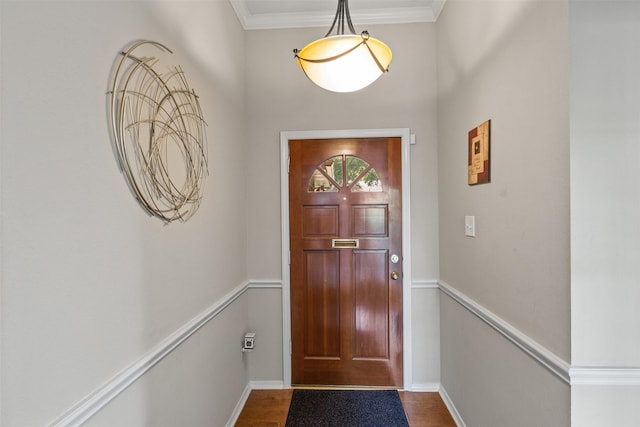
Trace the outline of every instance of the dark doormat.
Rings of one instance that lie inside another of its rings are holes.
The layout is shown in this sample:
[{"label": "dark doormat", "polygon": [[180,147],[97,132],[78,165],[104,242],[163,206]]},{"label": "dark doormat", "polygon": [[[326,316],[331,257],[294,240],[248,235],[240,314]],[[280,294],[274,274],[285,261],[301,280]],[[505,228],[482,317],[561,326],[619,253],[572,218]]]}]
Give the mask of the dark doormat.
[{"label": "dark doormat", "polygon": [[405,427],[409,426],[398,392],[394,390],[294,390],[285,427]]}]

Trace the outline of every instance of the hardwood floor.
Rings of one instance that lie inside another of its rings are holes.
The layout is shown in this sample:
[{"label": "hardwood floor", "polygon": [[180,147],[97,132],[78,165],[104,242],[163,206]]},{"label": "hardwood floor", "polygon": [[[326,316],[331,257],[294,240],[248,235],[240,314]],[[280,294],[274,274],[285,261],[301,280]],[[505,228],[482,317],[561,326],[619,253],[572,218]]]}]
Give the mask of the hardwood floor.
[{"label": "hardwood floor", "polygon": [[238,419],[235,425],[237,427],[283,427],[285,424],[292,395],[293,390],[289,389],[283,390],[252,390]]},{"label": "hardwood floor", "polygon": [[[284,390],[253,390],[250,395],[235,425],[237,427],[281,427],[285,426],[288,411],[293,391],[291,388]],[[456,427],[455,423],[438,393],[399,391],[400,397],[408,420],[411,427]]]},{"label": "hardwood floor", "polygon": [[456,425],[446,406],[438,393],[432,392],[412,392],[400,391],[399,394],[409,422],[411,427],[455,427]]}]

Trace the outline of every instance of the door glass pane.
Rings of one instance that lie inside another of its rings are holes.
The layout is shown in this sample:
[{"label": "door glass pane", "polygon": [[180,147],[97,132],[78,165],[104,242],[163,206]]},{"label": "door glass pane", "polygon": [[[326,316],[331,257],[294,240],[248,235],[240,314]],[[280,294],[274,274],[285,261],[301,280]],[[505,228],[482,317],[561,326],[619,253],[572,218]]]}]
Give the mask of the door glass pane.
[{"label": "door glass pane", "polygon": [[347,180],[347,184],[350,185],[358,178],[361,173],[369,167],[369,164],[363,160],[357,157],[351,156],[347,156],[346,158]]},{"label": "door glass pane", "polygon": [[379,177],[375,169],[371,168],[355,183],[351,187],[351,192],[382,192],[382,185]]},{"label": "door glass pane", "polygon": [[328,159],[318,166],[310,178],[308,185],[308,192],[334,192],[338,191],[337,185],[342,187],[342,156],[335,156],[335,157]]},{"label": "door glass pane", "polygon": [[309,181],[308,188],[308,192],[334,192],[338,190],[330,180],[317,169],[316,169],[312,175]]},{"label": "door glass pane", "polygon": [[380,179],[376,171],[367,162],[360,158],[352,156],[347,156],[345,164],[346,163],[348,182],[352,192],[381,192],[382,190]]}]

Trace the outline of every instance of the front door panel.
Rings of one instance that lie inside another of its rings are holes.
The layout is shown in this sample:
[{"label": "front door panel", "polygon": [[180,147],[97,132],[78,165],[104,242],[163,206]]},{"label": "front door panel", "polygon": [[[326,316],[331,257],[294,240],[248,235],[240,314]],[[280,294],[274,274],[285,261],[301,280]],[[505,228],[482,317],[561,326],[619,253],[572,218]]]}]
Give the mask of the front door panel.
[{"label": "front door panel", "polygon": [[367,138],[363,139],[289,140],[290,166],[289,184],[290,204],[292,351],[292,380],[294,384],[327,385],[402,386],[402,284],[401,239],[401,138]]}]

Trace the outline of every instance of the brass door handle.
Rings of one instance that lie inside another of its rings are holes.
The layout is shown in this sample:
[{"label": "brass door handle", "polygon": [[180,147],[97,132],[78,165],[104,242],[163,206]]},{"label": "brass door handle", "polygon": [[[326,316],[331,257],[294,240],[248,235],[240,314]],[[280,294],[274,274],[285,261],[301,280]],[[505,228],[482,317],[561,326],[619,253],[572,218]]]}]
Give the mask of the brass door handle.
[{"label": "brass door handle", "polygon": [[394,270],[391,274],[391,279],[396,280],[398,280],[399,276],[399,273],[395,271]]}]

